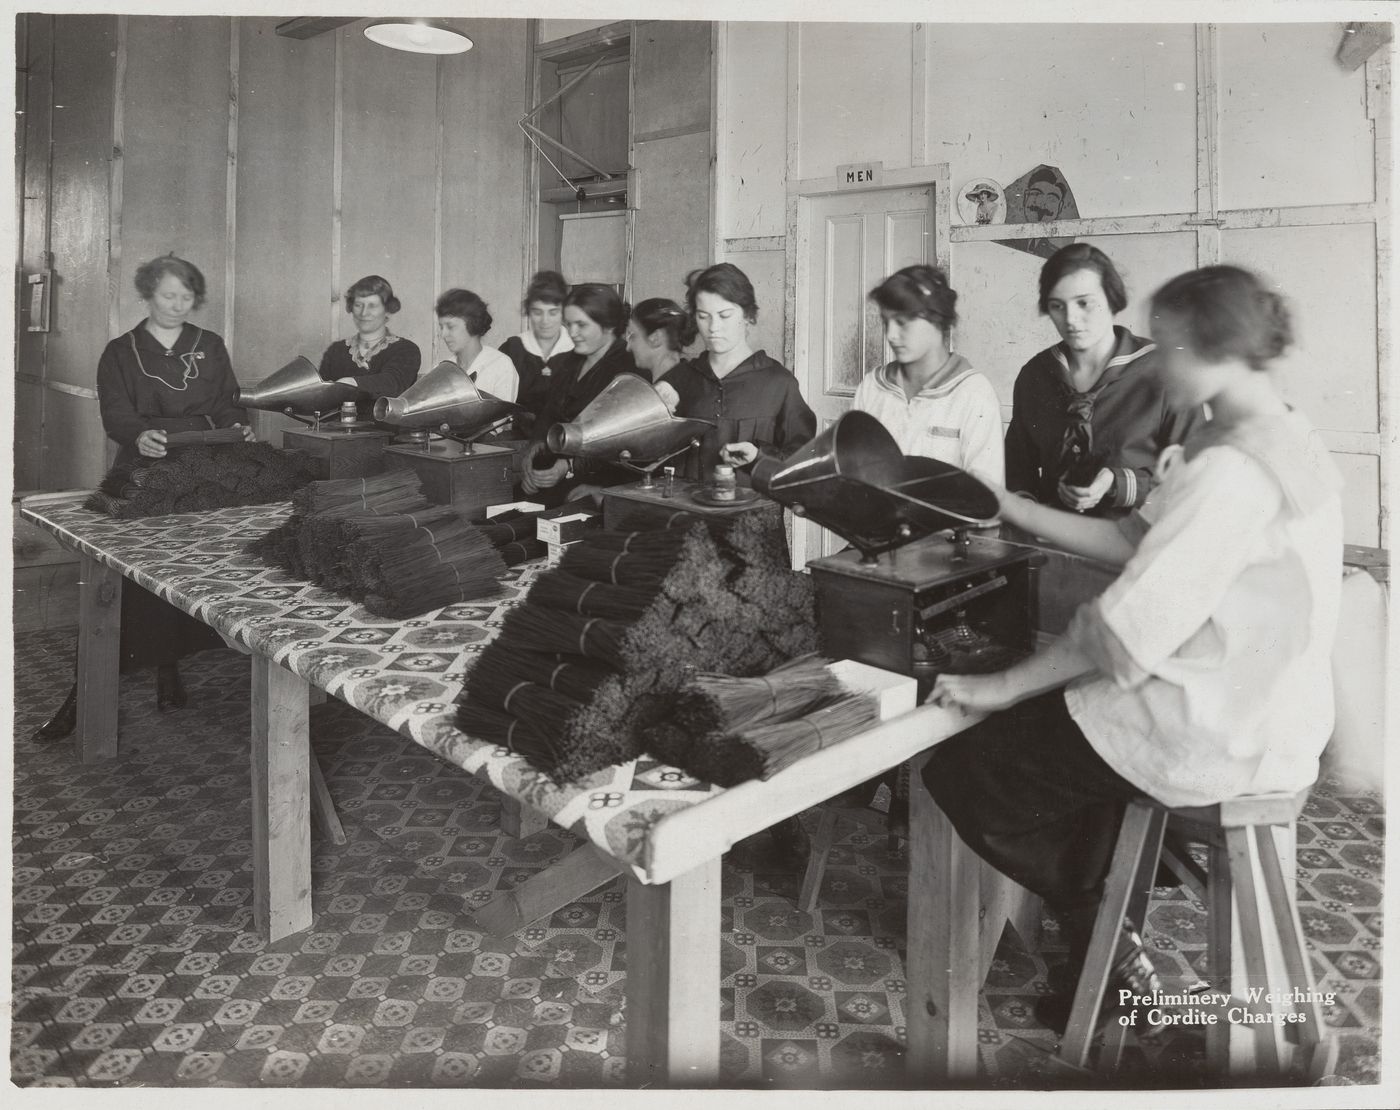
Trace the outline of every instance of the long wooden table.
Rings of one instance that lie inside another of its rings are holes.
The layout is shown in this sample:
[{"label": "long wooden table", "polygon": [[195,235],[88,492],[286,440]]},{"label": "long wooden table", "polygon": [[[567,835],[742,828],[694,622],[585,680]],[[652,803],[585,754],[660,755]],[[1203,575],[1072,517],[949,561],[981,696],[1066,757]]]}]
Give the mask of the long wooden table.
[{"label": "long wooden table", "polygon": [[[506,750],[474,739],[454,727],[454,703],[468,665],[542,568],[535,564],[513,570],[500,598],[446,607],[406,622],[378,619],[358,605],[268,567],[244,552],[245,545],[286,519],[286,504],[121,522],[81,509],[82,492],[27,498],[21,512],[82,556],[77,754],[84,762],[117,756],[117,683],[121,583],[129,578],[205,622],[252,655],[251,749],[256,923],[274,941],[312,924],[310,832],[311,790],[308,698],[313,687],[326,691],[492,785],[528,812],[539,812],[585,841],[538,890],[530,884],[502,896],[477,918],[489,928],[528,921],[571,890],[578,896],[619,874],[627,875],[627,1005],[629,1080],[634,1085],[706,1086],[718,1081],[720,989],[720,858],[733,844],[927,750],[977,719],[957,711],[921,707],[806,759],[768,780],[722,790],[648,758],[608,769],[574,784],[558,784]],[[976,1076],[976,997],[1005,921],[1017,922],[1026,900],[963,846],[916,780],[913,801],[909,933],[908,1060],[918,1083],[970,1082]]]}]

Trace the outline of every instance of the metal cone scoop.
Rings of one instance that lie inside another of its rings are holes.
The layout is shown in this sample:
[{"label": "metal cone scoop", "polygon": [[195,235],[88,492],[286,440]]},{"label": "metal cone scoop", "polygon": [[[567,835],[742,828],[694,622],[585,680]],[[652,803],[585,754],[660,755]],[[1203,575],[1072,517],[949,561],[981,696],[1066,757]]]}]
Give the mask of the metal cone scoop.
[{"label": "metal cone scoop", "polygon": [[398,397],[380,397],[375,403],[373,413],[376,421],[404,428],[433,428],[448,425],[466,434],[485,427],[523,410],[520,406],[479,390],[472,378],[453,361],[443,361],[419,378]]},{"label": "metal cone scoop", "polygon": [[547,430],[546,443],[555,455],[608,459],[623,458],[634,462],[654,460],[683,450],[691,439],[702,435],[710,421],[674,417],[651,383],[629,372],[614,378],[571,422],[555,424]]},{"label": "metal cone scoop", "polygon": [[360,392],[357,388],[340,383],[323,381],[316,366],[304,356],[299,356],[253,386],[238,389],[236,404],[242,407],[281,412],[331,412],[337,410],[343,402],[355,400]]},{"label": "metal cone scoop", "polygon": [[942,529],[991,523],[997,512],[996,498],[985,486],[958,468],[923,457],[905,457],[891,435],[874,416],[854,410],[843,415],[826,430],[786,460],[759,458],[752,470],[754,488],[843,537],[867,555],[891,549]]}]

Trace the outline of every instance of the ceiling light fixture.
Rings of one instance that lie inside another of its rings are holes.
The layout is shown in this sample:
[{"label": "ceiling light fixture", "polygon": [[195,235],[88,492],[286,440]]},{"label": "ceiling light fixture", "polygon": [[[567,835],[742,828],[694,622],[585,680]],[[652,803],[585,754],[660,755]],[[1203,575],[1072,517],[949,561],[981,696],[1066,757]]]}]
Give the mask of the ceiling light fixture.
[{"label": "ceiling light fixture", "polygon": [[394,49],[423,54],[443,55],[464,53],[472,48],[473,42],[468,36],[445,25],[427,20],[398,18],[377,21],[364,28],[364,36],[374,43]]}]

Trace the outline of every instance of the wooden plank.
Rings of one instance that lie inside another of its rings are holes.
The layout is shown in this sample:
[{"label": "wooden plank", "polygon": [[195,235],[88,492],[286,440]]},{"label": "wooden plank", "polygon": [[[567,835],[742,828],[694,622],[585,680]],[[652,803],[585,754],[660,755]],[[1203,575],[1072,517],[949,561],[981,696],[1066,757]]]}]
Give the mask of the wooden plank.
[{"label": "wooden plank", "polygon": [[16,569],[63,564],[77,564],[81,557],[71,549],[61,544],[53,534],[22,518],[20,511],[20,500],[25,494],[17,491],[12,502],[12,564]]},{"label": "wooden plank", "polygon": [[977,1023],[980,886],[980,861],[963,843],[925,788],[920,771],[927,758],[915,759],[911,776],[910,821],[911,827],[907,941],[907,1080],[917,1088],[975,1081],[978,1067]]},{"label": "wooden plank", "polygon": [[80,589],[80,630],[78,648],[78,707],[76,733],[77,752],[81,762],[90,763],[113,757],[118,753],[118,692],[121,622],[122,575],[89,556],[83,556]]},{"label": "wooden plank", "polygon": [[798,907],[809,914],[815,911],[830,851],[833,845],[839,815],[833,806],[823,807],[818,830],[812,835],[809,856],[798,899]]},{"label": "wooden plank", "polygon": [[617,877],[622,871],[622,867],[591,844],[584,844],[554,864],[512,889],[499,894],[474,914],[477,923],[494,936],[503,937],[512,934],[574,902]]},{"label": "wooden plank", "polygon": [[252,821],[255,925],[268,941],[276,941],[308,928],[312,924],[310,822],[309,818],[310,754],[306,680],[260,656],[253,656],[251,758],[253,814]]},{"label": "wooden plank", "polygon": [[626,974],[628,1086],[704,1087],[717,1083],[719,1072],[720,956],[720,858],[715,858],[666,884],[648,885],[629,877],[627,908],[627,970]]},{"label": "wooden plank", "polygon": [[[1269,991],[1269,980],[1258,894],[1250,845],[1251,830],[1246,827],[1228,828],[1225,833],[1231,876],[1235,889],[1235,903],[1244,969],[1243,982],[1232,974],[1232,992],[1236,997],[1247,998],[1251,987]],[[1254,1024],[1255,1065],[1266,1075],[1278,1074],[1280,1062],[1275,1026],[1265,1023]]]},{"label": "wooden plank", "polygon": [[80,563],[74,562],[16,568],[13,577],[13,629],[15,633],[78,627],[80,618],[79,597]]},{"label": "wooden plank", "polygon": [[708,132],[711,124],[711,27],[708,22],[675,20],[650,20],[636,23],[632,36],[635,54],[633,78],[636,90],[632,127],[636,142],[695,132]]},{"label": "wooden plank", "polygon": [[[1263,827],[1256,830],[1256,841],[1261,861],[1261,873],[1274,924],[1280,935],[1288,987],[1307,992],[1307,1000],[1295,1006],[1304,1014],[1299,1031],[1299,1044],[1310,1046],[1318,1042],[1326,1031],[1321,1005],[1315,996],[1315,982],[1305,948],[1304,935],[1293,891],[1294,879],[1290,869],[1285,871],[1276,842],[1273,828]],[[1286,831],[1291,837],[1294,831],[1290,825]]]},{"label": "wooden plank", "polygon": [[228,349],[234,349],[236,274],[238,153],[241,21],[237,16],[230,18],[228,69],[226,156],[224,192],[225,198],[226,245],[224,285],[224,306],[222,336]]},{"label": "wooden plank", "polygon": [[[1392,218],[1393,157],[1392,68],[1389,51],[1381,51],[1367,60],[1366,67],[1369,111],[1373,118],[1376,231],[1377,366],[1382,369],[1378,376],[1379,429],[1381,442],[1394,443],[1395,416],[1391,409],[1393,353],[1394,343],[1392,267],[1394,254]],[[1390,544],[1390,513],[1391,467],[1381,467],[1379,506],[1379,544],[1388,548]]]},{"label": "wooden plank", "polygon": [[309,755],[309,775],[310,803],[313,817],[325,836],[337,845],[344,845],[347,839],[323,774],[313,751]]},{"label": "wooden plank", "polygon": [[[1230,873],[1230,858],[1222,839],[1218,835],[1210,841],[1208,849],[1206,897],[1207,923],[1206,973],[1211,987],[1218,992],[1233,992],[1233,933],[1234,929],[1233,890]],[[1228,1071],[1231,1036],[1230,1026],[1223,1020],[1206,1028],[1206,1056],[1207,1066],[1213,1077],[1223,1078]]]}]

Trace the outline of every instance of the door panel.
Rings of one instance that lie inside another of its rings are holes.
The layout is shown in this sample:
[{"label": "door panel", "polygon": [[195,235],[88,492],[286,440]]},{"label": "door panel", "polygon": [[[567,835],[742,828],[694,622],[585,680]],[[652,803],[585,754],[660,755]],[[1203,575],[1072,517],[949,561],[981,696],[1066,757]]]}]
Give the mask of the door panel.
[{"label": "door panel", "polygon": [[[855,388],[864,372],[889,360],[877,308],[869,299],[869,292],[886,276],[907,265],[933,261],[934,234],[934,187],[924,187],[848,192],[813,197],[808,201],[804,245],[798,265],[806,268],[807,297],[798,299],[796,327],[797,337],[796,368],[805,398],[817,414],[819,429],[824,430],[850,407]],[[840,538],[799,518],[794,525],[794,559],[798,564],[841,548]]]}]

